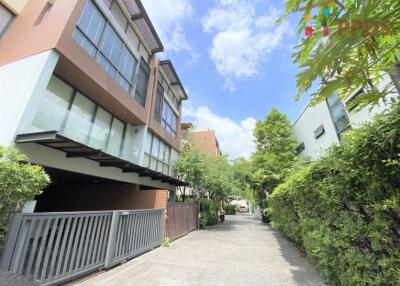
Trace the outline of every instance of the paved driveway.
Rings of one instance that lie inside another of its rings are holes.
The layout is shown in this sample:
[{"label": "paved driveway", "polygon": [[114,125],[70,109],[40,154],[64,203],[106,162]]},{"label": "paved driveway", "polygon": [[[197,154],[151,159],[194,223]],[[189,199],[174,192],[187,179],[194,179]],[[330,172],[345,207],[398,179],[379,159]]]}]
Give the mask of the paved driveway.
[{"label": "paved driveway", "polygon": [[290,285],[324,285],[316,271],[304,257],[292,244],[258,220],[248,215],[238,215],[236,216],[227,216],[225,223],[203,230],[194,232],[174,242],[167,248],[162,247],[134,259],[122,265],[107,271],[97,273],[80,281],[76,281],[71,285],[82,286],[126,286],[130,285],[145,286],[164,285],[162,286],[209,285],[221,286],[226,285],[277,285],[281,286]]}]

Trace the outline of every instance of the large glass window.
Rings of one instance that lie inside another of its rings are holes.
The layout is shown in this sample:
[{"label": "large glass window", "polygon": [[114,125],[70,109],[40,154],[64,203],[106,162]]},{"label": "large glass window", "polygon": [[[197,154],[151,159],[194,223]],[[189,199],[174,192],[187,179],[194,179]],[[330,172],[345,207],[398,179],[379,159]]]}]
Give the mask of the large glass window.
[{"label": "large glass window", "polygon": [[177,136],[177,125],[178,117],[175,112],[173,108],[167,99],[168,97],[172,103],[177,107],[174,102],[178,102],[170,87],[168,85],[162,74],[160,72],[160,81],[158,84],[154,115],[155,118],[168,133],[175,137]]},{"label": "large glass window", "polygon": [[119,69],[120,73],[118,74],[116,79],[123,88],[128,91],[131,89],[133,81],[134,75],[135,69],[136,71],[137,61],[135,57],[130,53],[128,49],[124,46],[123,49],[119,65]]},{"label": "large glass window", "polygon": [[4,5],[0,4],[0,38],[10,24],[12,20],[14,17],[13,13],[7,9]]},{"label": "large glass window", "polygon": [[340,136],[341,133],[345,131],[351,127],[350,124],[348,117],[343,104],[338,95],[339,94],[334,94],[329,97],[328,97],[327,101],[328,107],[338,135]]},{"label": "large glass window", "polygon": [[90,127],[91,129],[91,123],[95,107],[95,104],[90,100],[81,94],[82,93],[77,92],[73,101],[73,104],[68,115],[67,121],[63,133],[65,136],[79,142],[85,143],[89,137]]},{"label": "large glass window", "polygon": [[145,150],[144,162],[144,166],[156,171],[169,175],[170,165],[170,160],[171,148],[164,142],[149,132],[147,134]]},{"label": "large glass window", "polygon": [[122,152],[121,157],[126,160],[134,163],[138,163],[140,149],[136,142],[136,145],[135,142],[135,127],[128,125],[126,127],[125,134],[123,142],[123,148]]},{"label": "large glass window", "polygon": [[146,140],[145,144],[144,153],[144,161],[143,165],[146,167],[148,167],[150,162],[150,158],[152,142],[153,137],[150,132],[147,132]]},{"label": "large glass window", "polygon": [[165,151],[164,158],[164,163],[165,161],[163,173],[165,174],[169,174],[169,170],[170,158],[170,148],[167,147]]},{"label": "large glass window", "polygon": [[144,107],[146,103],[147,91],[149,76],[149,68],[143,59],[141,60],[139,71],[138,78],[135,95],[134,98]]},{"label": "large glass window", "polygon": [[[88,1],[81,16],[73,36],[76,42],[84,49],[106,70],[108,74],[116,80],[128,93],[132,93],[132,89],[134,81],[134,77],[138,61],[133,55],[115,31],[102,15],[92,1]],[[113,10],[118,17],[120,23],[124,15],[117,7],[117,2],[113,2]],[[144,103],[146,93],[142,91],[142,86],[138,85],[139,90],[138,93],[139,102],[143,101],[143,93],[144,95]],[[147,79],[140,72],[138,82],[145,80]],[[147,81],[145,89],[147,93]]]},{"label": "large glass window", "polygon": [[110,128],[112,117],[112,115],[100,107],[98,107],[96,113],[89,142],[89,145],[94,148],[104,150],[106,146],[108,137],[109,137]]},{"label": "large glass window", "polygon": [[106,22],[104,18],[91,1],[88,1],[86,5],[78,23],[78,29],[75,30],[73,37],[93,58],[96,56],[97,48],[96,48],[99,44],[102,33]]},{"label": "large glass window", "polygon": [[177,133],[177,116],[168,102],[164,99],[162,116],[162,120],[161,124],[164,129],[170,134],[174,137],[176,137]]},{"label": "large glass window", "polygon": [[[118,119],[101,107],[97,105],[92,101],[57,77],[53,76],[48,84],[47,91],[42,100],[31,124],[28,128],[27,132],[50,131],[57,131],[59,134],[93,148],[102,150],[107,153],[124,159],[133,163],[138,163],[139,153],[140,148],[136,135],[135,128]],[[149,145],[146,150],[147,154],[151,154],[151,139]]]},{"label": "large glass window", "polygon": [[112,125],[109,139],[106,152],[117,157],[121,154],[120,153],[122,145],[124,132],[125,124],[121,121],[113,117],[113,121]]},{"label": "large glass window", "polygon": [[161,123],[161,119],[163,104],[164,94],[164,90],[161,84],[159,83],[158,82],[157,93],[156,102],[155,104],[154,117],[157,122]]},{"label": "large glass window", "polygon": [[64,120],[68,112],[68,108],[73,94],[73,88],[68,85],[58,78],[53,76],[50,81],[45,94],[40,104],[37,112],[33,120],[32,126],[34,130],[38,129],[42,131],[61,131]]},{"label": "large glass window", "polygon": [[[115,77],[116,68],[118,65],[122,50],[122,42],[121,40],[111,26],[107,24],[100,47],[99,60],[100,64],[108,71],[109,67],[107,66],[112,65],[115,74],[111,73],[111,76]],[[101,58],[105,56],[105,59]]]}]

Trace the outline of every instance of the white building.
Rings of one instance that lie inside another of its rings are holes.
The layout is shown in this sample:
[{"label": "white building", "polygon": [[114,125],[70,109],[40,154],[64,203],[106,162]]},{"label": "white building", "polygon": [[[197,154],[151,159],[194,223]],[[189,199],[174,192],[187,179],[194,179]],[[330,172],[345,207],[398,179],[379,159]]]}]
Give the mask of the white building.
[{"label": "white building", "polygon": [[[322,156],[327,149],[334,144],[340,143],[342,133],[350,129],[359,127],[364,123],[372,120],[376,114],[381,113],[389,107],[389,104],[382,101],[377,105],[371,108],[367,107],[359,110],[357,105],[352,104],[355,98],[362,95],[364,89],[360,88],[342,102],[336,93],[326,100],[314,106],[308,104],[301,113],[294,123],[294,132],[299,144],[296,151],[303,156],[307,156],[314,160]],[[381,88],[386,87],[390,80],[390,77],[386,77],[380,84]],[[399,96],[399,92],[394,92],[389,98]]]}]

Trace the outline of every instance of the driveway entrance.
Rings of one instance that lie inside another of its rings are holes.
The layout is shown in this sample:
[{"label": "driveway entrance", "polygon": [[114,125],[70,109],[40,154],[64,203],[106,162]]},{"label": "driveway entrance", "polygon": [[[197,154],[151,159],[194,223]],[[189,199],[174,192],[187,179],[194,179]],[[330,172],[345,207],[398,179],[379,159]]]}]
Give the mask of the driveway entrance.
[{"label": "driveway entrance", "polygon": [[72,285],[87,286],[126,286],[130,285],[151,286],[158,285],[166,286],[197,285],[201,286],[212,285],[218,286],[229,285],[247,285],[251,286],[264,285],[324,285],[318,273],[301,253],[288,241],[255,218],[248,215],[226,216],[226,222],[204,230],[194,232],[174,242],[167,248],[159,248],[111,270],[94,275],[72,283]]}]

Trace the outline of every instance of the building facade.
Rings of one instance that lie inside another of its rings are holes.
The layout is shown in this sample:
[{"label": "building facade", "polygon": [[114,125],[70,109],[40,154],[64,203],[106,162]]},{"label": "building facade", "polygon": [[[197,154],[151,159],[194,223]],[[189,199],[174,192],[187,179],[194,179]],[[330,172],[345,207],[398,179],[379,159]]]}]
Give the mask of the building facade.
[{"label": "building facade", "polygon": [[[344,101],[340,99],[338,94],[334,94],[326,100],[314,106],[307,105],[293,124],[295,136],[299,144],[296,150],[297,153],[303,156],[309,157],[314,160],[320,158],[328,148],[334,144],[340,144],[341,135],[348,130],[362,126],[363,124],[372,120],[374,116],[385,111],[389,106],[390,98],[399,96],[398,89],[389,95],[386,101],[381,100],[378,105],[371,107],[367,107],[359,109],[355,99],[359,96],[363,96],[363,89],[359,88]],[[382,90],[392,79],[386,76],[380,84]]]},{"label": "building facade", "polygon": [[163,50],[163,46],[140,0],[37,0],[33,1],[13,0],[0,0],[0,125],[0,144],[5,145],[13,144],[29,158],[29,162],[44,166],[52,179],[52,183],[38,199],[37,210],[44,211],[134,208],[145,194],[154,197],[154,190],[174,191],[176,187],[185,183],[176,179],[173,164],[179,156],[181,104],[188,97],[170,60],[160,61],[156,55]]},{"label": "building facade", "polygon": [[208,155],[212,155],[217,156],[222,155],[222,152],[214,130],[196,130],[192,123],[182,123],[181,126],[182,140],[191,140],[191,144],[202,153]]}]

